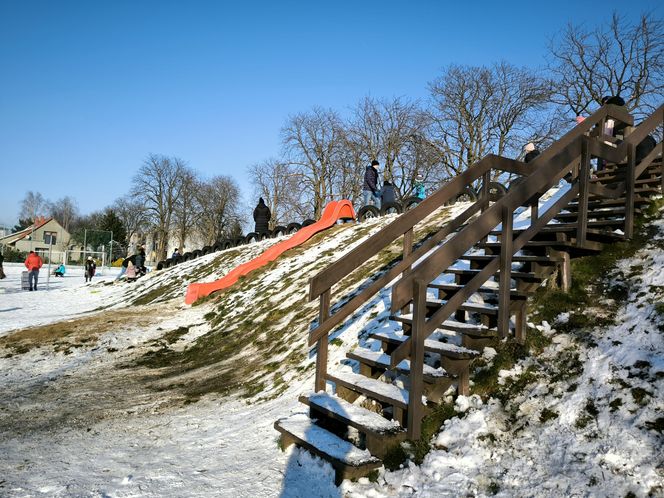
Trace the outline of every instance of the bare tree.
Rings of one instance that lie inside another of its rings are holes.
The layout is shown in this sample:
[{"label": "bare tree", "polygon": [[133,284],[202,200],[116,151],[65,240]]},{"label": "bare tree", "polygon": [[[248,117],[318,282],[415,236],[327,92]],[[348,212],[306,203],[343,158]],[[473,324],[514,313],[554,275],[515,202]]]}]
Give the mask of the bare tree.
[{"label": "bare tree", "polygon": [[26,219],[30,219],[34,221],[36,217],[45,215],[47,211],[48,203],[41,193],[38,192],[28,191],[21,202],[21,209],[19,218]]},{"label": "bare tree", "polygon": [[217,176],[206,182],[198,181],[196,188],[197,204],[199,211],[196,220],[196,225],[206,244],[211,245],[225,236],[235,236],[237,232],[238,218],[238,205],[240,194],[239,188],[235,180],[228,176]]},{"label": "bare tree", "polygon": [[128,248],[132,236],[140,233],[146,229],[149,222],[149,218],[147,210],[143,202],[137,200],[131,196],[128,196],[117,199],[114,204],[113,208],[123,224],[127,240],[121,241]]},{"label": "bare tree", "polygon": [[310,206],[309,213],[318,218],[327,202],[335,198],[339,193],[335,191],[335,177],[339,163],[339,149],[342,144],[341,138],[343,134],[341,121],[336,112],[316,107],[312,111],[291,116],[282,130],[282,139],[288,163],[295,171],[301,174],[301,189],[304,195],[304,202]]},{"label": "bare tree", "polygon": [[285,162],[274,159],[270,159],[249,167],[248,171],[250,180],[254,187],[256,197],[262,197],[271,212],[270,229],[274,229],[275,225],[283,225],[295,220],[294,216],[298,216],[303,214],[300,208],[302,202],[299,185],[302,174]]},{"label": "bare tree", "polygon": [[175,204],[174,213],[174,223],[179,243],[179,248],[182,250],[185,246],[185,242],[192,229],[201,210],[198,204],[201,196],[197,194],[200,183],[193,171],[185,167],[181,173],[181,190],[180,195]]},{"label": "bare tree", "polygon": [[78,214],[78,208],[75,200],[68,196],[66,196],[56,201],[48,203],[49,214],[61,224],[65,230],[69,232],[72,222]]},{"label": "bare tree", "polygon": [[437,145],[442,168],[449,177],[460,173],[489,153],[518,156],[525,141],[542,133],[541,113],[545,110],[550,98],[550,83],[531,70],[516,67],[504,62],[490,67],[450,66],[441,77],[429,84],[433,103],[430,113],[430,145]]},{"label": "bare tree", "polygon": [[184,183],[183,178],[186,167],[185,162],[175,156],[171,158],[161,155],[152,154],[145,160],[138,173],[133,179],[133,185],[131,193],[143,202],[152,222],[157,238],[155,251],[157,259],[165,259],[169,233],[172,228],[174,212],[181,195]]},{"label": "bare tree", "polygon": [[559,39],[552,39],[549,48],[551,61],[549,67],[555,79],[555,90],[553,101],[563,107],[565,111],[574,115],[593,112],[605,95],[620,95],[625,99],[627,110],[645,113],[660,105],[664,86],[664,23],[650,14],[643,14],[636,23],[630,24],[614,12],[611,22],[590,30],[582,26],[570,24]]}]

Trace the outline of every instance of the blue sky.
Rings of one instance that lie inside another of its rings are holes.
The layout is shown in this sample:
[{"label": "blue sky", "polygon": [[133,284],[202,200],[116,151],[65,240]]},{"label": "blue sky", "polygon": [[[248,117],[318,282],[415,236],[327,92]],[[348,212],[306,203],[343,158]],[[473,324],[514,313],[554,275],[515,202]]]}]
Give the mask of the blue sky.
[{"label": "blue sky", "polygon": [[249,202],[250,187],[245,174],[247,166],[280,154],[279,132],[289,115],[320,105],[344,112],[364,96],[427,99],[427,84],[450,63],[477,65],[505,60],[517,65],[543,67],[548,40],[569,22],[596,25],[629,4],[632,18],[647,10],[663,15],[657,1],[547,2],[342,1],[328,2],[305,1],[237,2],[211,1],[60,1],[0,0],[0,225],[13,225],[17,219],[20,201],[28,190],[39,191],[50,200],[72,195],[83,214],[105,207],[129,190],[133,175],[150,152],[181,157],[205,176],[224,174],[235,177]]}]

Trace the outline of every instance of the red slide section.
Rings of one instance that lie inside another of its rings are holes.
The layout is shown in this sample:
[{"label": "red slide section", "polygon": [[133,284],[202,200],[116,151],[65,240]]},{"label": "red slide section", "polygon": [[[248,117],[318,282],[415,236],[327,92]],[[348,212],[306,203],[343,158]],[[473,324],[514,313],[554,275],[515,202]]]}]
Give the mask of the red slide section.
[{"label": "red slide section", "polygon": [[320,220],[311,225],[304,227],[287,239],[269,248],[259,256],[235,268],[222,278],[216,281],[208,283],[193,283],[189,285],[185,298],[185,304],[191,304],[201,297],[207,296],[214,292],[225,289],[233,285],[242,276],[274,260],[286,251],[303,243],[317,233],[333,226],[339,219],[355,219],[355,213],[351,202],[347,200],[331,201],[325,208]]}]

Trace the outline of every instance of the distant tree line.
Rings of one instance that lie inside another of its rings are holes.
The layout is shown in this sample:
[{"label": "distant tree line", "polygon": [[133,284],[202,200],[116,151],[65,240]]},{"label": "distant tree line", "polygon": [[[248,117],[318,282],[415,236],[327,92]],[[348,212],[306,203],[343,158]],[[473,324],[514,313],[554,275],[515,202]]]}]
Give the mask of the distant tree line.
[{"label": "distant tree line", "polygon": [[[415,177],[420,174],[433,189],[490,153],[520,158],[523,145],[529,141],[543,147],[572,125],[574,117],[594,112],[606,95],[623,95],[628,110],[640,118],[661,104],[664,85],[664,23],[650,14],[644,14],[632,25],[614,14],[608,22],[592,29],[572,24],[549,43],[547,64],[541,68],[522,68],[503,61],[486,66],[451,64],[428,84],[429,96],[425,101],[414,101],[404,97],[382,98],[365,97],[345,113],[319,107],[289,116],[281,130],[281,156],[260,161],[246,169],[256,197],[263,197],[272,213],[271,226],[320,215],[328,201],[343,198],[359,201],[365,167],[375,158],[381,161],[383,180],[392,181],[400,198],[410,196]],[[28,192],[23,200],[19,225],[15,229],[28,226],[37,215],[52,215],[81,243],[85,229],[110,230],[125,250],[134,234],[153,233],[158,260],[167,257],[168,241],[175,237],[181,249],[193,234],[207,245],[225,237],[238,235],[247,221],[243,215],[238,184],[229,176],[203,178],[181,158],[150,154],[133,177],[130,193],[102,210],[81,217],[75,201],[68,196],[50,203],[38,193]]]}]

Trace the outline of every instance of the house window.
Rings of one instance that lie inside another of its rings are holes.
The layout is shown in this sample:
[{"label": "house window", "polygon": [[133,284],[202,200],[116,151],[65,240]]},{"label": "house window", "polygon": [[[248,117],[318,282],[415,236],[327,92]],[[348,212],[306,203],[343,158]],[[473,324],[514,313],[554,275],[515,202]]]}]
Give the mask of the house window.
[{"label": "house window", "polygon": [[54,245],[56,244],[56,240],[57,232],[51,232],[45,231],[44,234],[44,243],[48,244],[49,245],[53,244]]}]

